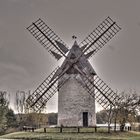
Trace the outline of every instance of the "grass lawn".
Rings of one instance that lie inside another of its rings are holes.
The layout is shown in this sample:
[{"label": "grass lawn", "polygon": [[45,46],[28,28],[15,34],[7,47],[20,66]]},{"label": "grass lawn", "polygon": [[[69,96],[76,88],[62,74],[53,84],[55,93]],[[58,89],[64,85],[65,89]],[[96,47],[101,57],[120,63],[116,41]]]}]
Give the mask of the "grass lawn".
[{"label": "grass lawn", "polygon": [[45,133],[44,134],[43,129],[36,130],[35,132],[17,132],[8,134],[1,136],[0,135],[0,139],[33,139],[50,140],[140,140],[140,132],[117,132],[115,133],[113,132],[109,134],[110,133],[104,132],[107,130],[101,130],[96,133],[94,133],[94,130],[90,130],[90,129],[85,132],[85,130],[80,130],[84,132],[82,133],[78,133],[77,134],[75,130],[66,129],[62,132],[64,133],[59,133],[57,128],[49,128],[51,129],[47,129],[47,133]]}]

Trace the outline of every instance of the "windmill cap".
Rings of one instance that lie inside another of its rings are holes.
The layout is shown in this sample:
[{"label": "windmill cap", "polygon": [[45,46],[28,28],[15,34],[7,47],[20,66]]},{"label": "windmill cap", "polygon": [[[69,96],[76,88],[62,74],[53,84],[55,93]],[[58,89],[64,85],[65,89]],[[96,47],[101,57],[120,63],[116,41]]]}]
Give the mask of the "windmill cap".
[{"label": "windmill cap", "polygon": [[74,42],[74,46],[78,46],[78,44],[76,40]]}]

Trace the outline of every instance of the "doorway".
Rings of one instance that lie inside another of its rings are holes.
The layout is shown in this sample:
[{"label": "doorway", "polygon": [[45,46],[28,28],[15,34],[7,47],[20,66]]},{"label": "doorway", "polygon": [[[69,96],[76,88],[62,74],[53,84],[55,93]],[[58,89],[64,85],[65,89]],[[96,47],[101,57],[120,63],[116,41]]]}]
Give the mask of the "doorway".
[{"label": "doorway", "polygon": [[83,112],[83,125],[84,127],[88,127],[88,112]]}]

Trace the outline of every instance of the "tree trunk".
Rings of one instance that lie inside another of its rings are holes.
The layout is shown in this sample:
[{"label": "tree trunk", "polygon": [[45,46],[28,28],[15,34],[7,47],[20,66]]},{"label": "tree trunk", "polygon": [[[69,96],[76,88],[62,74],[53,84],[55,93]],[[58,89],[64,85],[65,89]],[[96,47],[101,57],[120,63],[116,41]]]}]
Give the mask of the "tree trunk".
[{"label": "tree trunk", "polygon": [[117,120],[118,111],[116,109],[114,117],[114,132],[116,132],[116,128]]},{"label": "tree trunk", "polygon": [[120,131],[123,132],[125,127],[125,119],[124,117],[120,127]]},{"label": "tree trunk", "polygon": [[110,107],[108,117],[108,133],[110,133],[110,129],[111,119],[112,105],[110,105]]}]

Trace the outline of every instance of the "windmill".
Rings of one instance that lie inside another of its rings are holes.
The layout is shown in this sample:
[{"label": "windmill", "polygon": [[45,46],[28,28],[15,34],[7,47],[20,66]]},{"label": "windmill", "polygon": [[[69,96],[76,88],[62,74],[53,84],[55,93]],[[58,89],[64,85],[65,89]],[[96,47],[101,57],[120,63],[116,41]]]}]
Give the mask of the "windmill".
[{"label": "windmill", "polygon": [[114,101],[120,99],[118,95],[103,81],[99,77],[94,70],[88,60],[102,48],[108,41],[114,37],[117,32],[122,29],[109,17],[108,17],[94,30],[79,44],[77,43],[76,36],[71,37],[75,40],[73,46],[69,49],[67,46],[45,23],[41,18],[31,24],[27,29],[38,41],[54,58],[58,60],[65,56],[65,59],[61,66],[56,68],[37,88],[28,98],[27,101],[28,106],[32,108],[35,111],[39,111],[46,106],[46,104],[58,90],[58,125],[71,126],[92,126],[96,124],[95,105],[95,99],[104,109],[108,109],[110,105],[114,106]]}]

